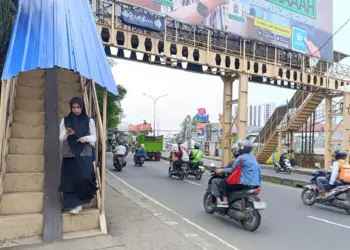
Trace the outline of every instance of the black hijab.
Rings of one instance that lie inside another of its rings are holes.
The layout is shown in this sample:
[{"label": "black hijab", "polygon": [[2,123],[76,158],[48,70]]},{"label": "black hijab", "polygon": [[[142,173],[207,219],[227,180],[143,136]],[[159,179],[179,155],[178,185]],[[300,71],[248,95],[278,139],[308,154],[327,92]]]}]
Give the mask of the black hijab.
[{"label": "black hijab", "polygon": [[[67,137],[68,144],[72,151],[76,157],[79,157],[84,147],[83,143],[76,141],[82,137],[87,136],[90,134],[89,128],[90,118],[86,113],[86,110],[84,102],[81,98],[75,97],[71,99],[70,103],[70,107],[71,111],[68,116],[67,115],[64,119],[65,128],[67,129],[70,128],[74,130],[75,134]],[[80,106],[81,110],[81,114],[77,117],[72,111],[72,106],[73,104],[77,104]]]}]

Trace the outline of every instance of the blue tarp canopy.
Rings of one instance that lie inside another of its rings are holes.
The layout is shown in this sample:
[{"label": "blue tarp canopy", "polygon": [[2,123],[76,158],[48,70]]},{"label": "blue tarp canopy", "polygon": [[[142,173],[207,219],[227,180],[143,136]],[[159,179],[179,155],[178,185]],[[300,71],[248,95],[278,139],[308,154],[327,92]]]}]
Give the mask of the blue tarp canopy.
[{"label": "blue tarp canopy", "polygon": [[100,39],[88,0],[19,0],[16,16],[12,32],[3,73],[2,80],[7,80],[17,75],[21,72],[33,70],[40,68],[50,68],[57,66],[78,72],[83,76],[94,81],[114,94],[118,94],[117,87],[115,82]]}]

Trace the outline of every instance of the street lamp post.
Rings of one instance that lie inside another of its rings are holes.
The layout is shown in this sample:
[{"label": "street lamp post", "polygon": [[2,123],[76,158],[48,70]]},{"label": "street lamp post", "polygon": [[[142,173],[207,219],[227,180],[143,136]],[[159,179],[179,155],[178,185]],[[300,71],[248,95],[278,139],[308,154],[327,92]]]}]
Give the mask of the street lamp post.
[{"label": "street lamp post", "polygon": [[153,97],[147,94],[144,93],[142,94],[152,99],[154,103],[154,114],[153,133],[154,137],[156,134],[155,135],[156,126],[155,128],[156,120],[156,103],[159,99],[168,95],[169,94],[165,94],[156,98]]}]

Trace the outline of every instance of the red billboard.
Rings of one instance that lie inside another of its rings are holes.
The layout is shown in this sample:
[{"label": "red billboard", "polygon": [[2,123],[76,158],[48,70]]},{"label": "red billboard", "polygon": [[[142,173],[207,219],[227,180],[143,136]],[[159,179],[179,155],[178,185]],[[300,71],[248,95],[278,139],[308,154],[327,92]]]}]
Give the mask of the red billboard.
[{"label": "red billboard", "polygon": [[151,124],[141,124],[137,125],[129,125],[128,127],[128,131],[131,132],[147,131],[151,131],[152,129],[152,128]]}]

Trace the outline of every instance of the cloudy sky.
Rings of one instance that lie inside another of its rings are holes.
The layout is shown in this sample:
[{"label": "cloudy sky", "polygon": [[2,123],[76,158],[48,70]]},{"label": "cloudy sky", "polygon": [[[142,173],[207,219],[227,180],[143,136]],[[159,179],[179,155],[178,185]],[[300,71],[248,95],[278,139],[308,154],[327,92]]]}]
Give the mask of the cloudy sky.
[{"label": "cloudy sky", "polygon": [[[169,94],[159,100],[156,107],[156,121],[161,130],[178,130],[181,122],[187,114],[192,116],[196,114],[197,108],[206,108],[212,122],[217,122],[219,113],[222,113],[222,102],[223,84],[220,77],[191,73],[183,71],[123,60],[116,60],[118,64],[112,70],[117,84],[123,85],[127,89],[128,93],[122,104],[126,117],[123,121],[124,126],[130,123],[139,124],[144,120],[153,123],[153,101],[149,98],[143,95],[143,93],[156,97],[165,94]],[[278,88],[253,83],[249,83],[249,104],[258,104],[272,102],[279,104],[284,103],[293,96],[294,92],[293,90]],[[350,17],[350,0],[334,0],[334,32]],[[345,53],[350,54],[350,22],[334,38],[334,49]],[[350,59],[347,59],[342,62],[350,65]],[[237,90],[234,88],[234,98],[237,98]]]}]

